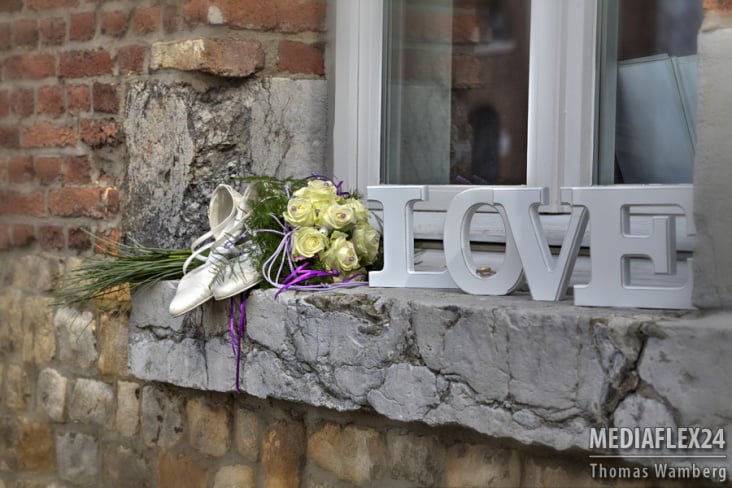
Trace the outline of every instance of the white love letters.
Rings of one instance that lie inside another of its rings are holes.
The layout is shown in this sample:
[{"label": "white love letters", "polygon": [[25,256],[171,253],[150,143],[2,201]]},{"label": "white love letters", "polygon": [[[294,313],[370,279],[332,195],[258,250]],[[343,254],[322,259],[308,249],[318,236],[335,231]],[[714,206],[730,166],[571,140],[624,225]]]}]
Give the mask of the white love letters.
[{"label": "white love letters", "polygon": [[[413,207],[416,202],[428,199],[428,187],[413,185],[368,186],[368,199],[379,201],[383,204],[384,268],[369,274],[370,285],[378,287],[459,288],[468,293],[480,295],[504,295],[516,290],[524,274],[533,300],[557,301],[565,295],[583,237],[589,223],[591,282],[574,286],[575,305],[691,309],[691,277],[683,286],[640,286],[632,284],[630,278],[630,258],[650,258],[655,274],[676,274],[676,217],[686,217],[686,234],[694,236],[692,185],[656,186],[624,186],[562,188],[562,202],[570,206],[569,224],[558,257],[551,253],[539,215],[539,206],[548,202],[548,189],[536,187],[481,187],[465,189],[454,197],[446,213],[443,242],[447,266],[445,270],[437,272],[414,271]],[[485,204],[493,207],[501,217],[506,231],[505,254],[502,266],[490,277],[479,276],[473,261],[469,239],[470,222],[476,210]],[[649,235],[634,234],[631,228],[631,215],[640,213],[652,216],[652,229]]]}]

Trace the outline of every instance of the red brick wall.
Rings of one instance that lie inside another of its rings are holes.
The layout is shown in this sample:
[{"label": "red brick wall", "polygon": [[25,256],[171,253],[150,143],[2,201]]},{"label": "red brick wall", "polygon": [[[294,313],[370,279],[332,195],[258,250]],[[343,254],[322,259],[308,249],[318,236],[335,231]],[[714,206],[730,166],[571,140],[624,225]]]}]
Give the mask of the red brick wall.
[{"label": "red brick wall", "polygon": [[264,62],[253,76],[324,77],[323,56],[326,0],[288,0],[262,1],[192,0],[107,2],[86,0],[0,0],[0,251],[22,248],[27,251],[84,252],[91,247],[81,228],[117,237],[126,159],[121,114],[126,83],[132,79],[173,75],[184,79],[195,75],[171,70],[150,70],[150,47],[157,41],[193,39],[201,37],[253,41],[264,54]]}]

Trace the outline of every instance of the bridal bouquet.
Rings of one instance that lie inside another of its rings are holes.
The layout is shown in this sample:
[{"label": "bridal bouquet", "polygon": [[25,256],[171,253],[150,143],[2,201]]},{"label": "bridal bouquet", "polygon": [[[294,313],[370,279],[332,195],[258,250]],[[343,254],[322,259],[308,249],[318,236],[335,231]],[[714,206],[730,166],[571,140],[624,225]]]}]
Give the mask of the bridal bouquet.
[{"label": "bridal bouquet", "polygon": [[268,179],[259,179],[254,183],[258,199],[248,223],[255,249],[254,255],[259,261],[263,279],[268,284],[283,290],[290,289],[309,290],[361,285],[367,280],[368,270],[379,263],[381,234],[370,222],[371,214],[358,197],[341,189],[341,185],[321,176],[316,175],[307,180],[284,182]]}]

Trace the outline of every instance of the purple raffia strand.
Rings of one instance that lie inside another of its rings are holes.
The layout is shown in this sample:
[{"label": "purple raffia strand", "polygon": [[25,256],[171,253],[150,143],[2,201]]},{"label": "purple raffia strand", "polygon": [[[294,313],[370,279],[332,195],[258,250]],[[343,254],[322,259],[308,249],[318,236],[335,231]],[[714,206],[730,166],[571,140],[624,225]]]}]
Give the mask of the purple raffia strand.
[{"label": "purple raffia strand", "polygon": [[231,297],[229,303],[229,320],[232,351],[236,358],[236,377],[235,384],[237,393],[241,393],[240,384],[240,365],[242,349],[241,343],[246,329],[246,304],[248,296],[245,292],[240,295],[239,312],[239,317],[238,330],[234,328],[235,318],[234,297]]},{"label": "purple raffia strand", "polygon": [[241,347],[241,342],[246,330],[246,310],[247,296],[245,292],[240,296],[239,319],[239,325],[237,341],[236,360],[236,389],[239,394],[241,392],[240,385],[240,364],[242,348]]},{"label": "purple raffia strand", "polygon": [[280,293],[289,289],[294,286],[299,282],[307,280],[316,277],[330,277],[337,276],[338,272],[334,270],[330,272],[308,269],[305,268],[311,263],[305,262],[297,267],[293,272],[284,279],[279,290],[275,295],[275,299]]}]

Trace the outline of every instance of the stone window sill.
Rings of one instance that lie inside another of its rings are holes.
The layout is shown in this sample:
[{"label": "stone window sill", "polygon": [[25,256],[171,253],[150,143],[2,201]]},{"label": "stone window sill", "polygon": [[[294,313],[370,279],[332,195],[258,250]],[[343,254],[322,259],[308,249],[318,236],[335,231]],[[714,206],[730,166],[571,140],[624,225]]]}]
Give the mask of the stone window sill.
[{"label": "stone window sill", "polygon": [[[568,302],[533,302],[525,296],[479,297],[444,290],[363,288],[322,293],[286,292],[275,299],[273,291],[253,291],[247,304],[247,338],[243,343],[240,390],[261,398],[271,397],[340,410],[371,409],[391,419],[439,425],[458,424],[492,436],[512,438],[527,444],[536,443],[558,448],[588,447],[589,426],[632,426],[679,425],[725,426],[732,417],[727,376],[713,372],[732,371],[730,315],[574,307]],[[129,339],[129,370],[139,378],[204,390],[234,391],[235,359],[229,338],[228,303],[214,302],[175,320],[166,312],[177,283],[167,281],[134,296]]]}]

